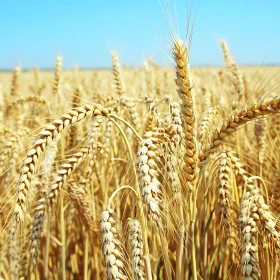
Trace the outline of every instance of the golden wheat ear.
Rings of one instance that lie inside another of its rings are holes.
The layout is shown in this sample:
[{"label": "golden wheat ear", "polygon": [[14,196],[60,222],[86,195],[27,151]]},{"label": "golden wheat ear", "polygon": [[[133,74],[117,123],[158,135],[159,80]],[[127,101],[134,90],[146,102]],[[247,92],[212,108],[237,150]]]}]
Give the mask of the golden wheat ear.
[{"label": "golden wheat ear", "polygon": [[102,247],[105,263],[106,270],[108,279],[118,279],[123,280],[128,279],[125,271],[125,267],[123,254],[121,246],[121,242],[118,237],[119,233],[116,222],[115,217],[115,212],[110,208],[109,208],[101,214],[100,224],[102,236]]},{"label": "golden wheat ear", "polygon": [[100,105],[90,106],[92,105],[85,105],[85,106],[70,110],[60,118],[49,124],[44,128],[33,143],[28,152],[23,164],[18,182],[18,186],[17,201],[15,205],[14,214],[15,222],[18,223],[23,220],[26,212],[26,199],[30,185],[32,177],[36,170],[38,163],[38,159],[46,149],[49,144],[67,127],[87,117],[91,116],[91,117],[95,116],[108,115],[108,111],[106,110]]},{"label": "golden wheat ear", "polygon": [[61,75],[62,62],[62,58],[61,56],[57,56],[56,60],[56,64],[54,77],[53,90],[53,94],[55,97],[58,93],[60,85]]},{"label": "golden wheat ear", "polygon": [[16,67],[13,73],[12,83],[11,90],[11,95],[12,97],[16,97],[20,95],[19,90],[19,82],[21,70],[21,67],[17,66],[19,67]]}]

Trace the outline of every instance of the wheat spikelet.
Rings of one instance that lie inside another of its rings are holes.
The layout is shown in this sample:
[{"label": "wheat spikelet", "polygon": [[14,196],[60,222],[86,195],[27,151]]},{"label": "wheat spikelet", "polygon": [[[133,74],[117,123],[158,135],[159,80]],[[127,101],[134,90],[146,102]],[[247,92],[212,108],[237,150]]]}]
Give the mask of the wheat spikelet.
[{"label": "wheat spikelet", "polygon": [[18,96],[19,94],[19,80],[21,69],[19,66],[17,67],[16,67],[13,73],[12,85],[11,90],[11,96]]},{"label": "wheat spikelet", "polygon": [[198,133],[197,135],[200,146],[204,147],[210,140],[210,136],[211,128],[213,128],[217,122],[216,121],[217,118],[219,113],[217,109],[212,107],[211,107],[209,108],[208,108],[203,117],[199,125],[198,129]]},{"label": "wheat spikelet", "polygon": [[42,173],[40,176],[45,183],[48,183],[50,178],[52,169],[55,163],[56,158],[58,153],[58,141],[60,140],[60,136],[58,136],[57,139],[52,142],[49,146],[44,159],[41,165],[42,167]]},{"label": "wheat spikelet", "polygon": [[102,248],[104,256],[107,275],[107,280],[123,280],[127,279],[125,272],[123,260],[123,256],[121,246],[120,248],[121,243],[118,238],[118,231],[116,227],[116,222],[114,218],[115,215],[113,210],[108,207],[108,210],[103,212],[101,215],[101,219],[100,223],[102,236]]},{"label": "wheat spikelet", "polygon": [[238,66],[234,61],[230,55],[228,49],[226,42],[223,40],[222,39],[221,44],[222,48],[225,58],[228,69],[230,70],[235,80],[234,83],[237,93],[239,96],[239,98],[245,94],[245,90],[244,81],[240,68]]},{"label": "wheat spikelet", "polygon": [[98,153],[102,153],[103,151],[103,146],[100,142],[96,141],[98,140],[98,129],[99,129],[102,122],[102,118],[98,118],[92,122],[91,126],[91,130],[89,134],[89,145],[91,145],[91,153],[89,153],[89,162],[87,167],[80,179],[78,184],[84,189],[88,189],[87,188],[90,182],[91,177],[94,171],[94,165],[97,164],[96,159]]},{"label": "wheat spikelet", "polygon": [[268,235],[268,237],[274,241],[276,246],[277,246],[279,250],[280,247],[280,235],[278,231],[276,229],[276,220],[273,216],[269,209],[269,207],[265,202],[263,195],[261,194],[259,190],[254,184],[252,178],[248,178],[246,184],[246,186],[248,190],[255,198],[255,203],[257,208],[257,212],[259,216],[259,219]]},{"label": "wheat spikelet", "polygon": [[12,149],[18,143],[20,139],[20,135],[14,134],[13,134],[8,138],[6,140],[5,145],[2,152],[0,156],[0,172],[1,174],[4,170],[5,165],[6,167],[7,162],[6,162],[8,157],[10,153],[11,155]]},{"label": "wheat spikelet", "polygon": [[[70,127],[69,138],[70,136],[69,143],[69,148],[70,150],[75,147],[77,143],[78,127],[75,125],[74,125]],[[80,105],[80,101],[82,93],[82,88],[80,84],[76,89],[74,94],[72,98],[72,107],[76,107]]]},{"label": "wheat spikelet", "polygon": [[222,221],[228,233],[230,233],[230,226],[231,222],[234,217],[232,215],[233,210],[232,207],[233,202],[232,195],[233,189],[231,181],[231,170],[230,159],[227,154],[228,153],[224,152],[219,154],[218,158],[219,164],[219,184],[218,188],[219,202],[221,208],[222,216]]},{"label": "wheat spikelet", "polygon": [[168,135],[159,130],[160,131],[151,131],[146,133],[139,147],[137,154],[137,162],[140,178],[140,184],[143,202],[146,207],[146,212],[148,216],[151,220],[156,221],[160,218],[160,211],[159,202],[161,201],[160,196],[161,193],[159,188],[160,184],[157,178],[157,173],[156,154],[158,151],[162,142],[166,143],[170,142]]},{"label": "wheat spikelet", "polygon": [[134,128],[138,131],[139,129],[139,116],[137,111],[137,107],[134,105],[136,105],[133,99],[130,99],[126,97],[122,97],[120,101],[125,107],[129,114],[129,117]]},{"label": "wheat spikelet", "polygon": [[35,208],[35,213],[33,219],[31,232],[30,243],[30,248],[29,250],[30,254],[30,258],[31,268],[33,269],[37,262],[38,253],[40,246],[39,240],[40,240],[45,219],[45,214],[47,202],[47,189],[41,187],[39,192],[38,195],[37,205]]},{"label": "wheat spikelet", "polygon": [[124,95],[125,89],[121,72],[118,56],[117,56],[116,52],[112,52],[111,54],[112,56],[113,68],[114,82],[116,89],[116,93],[120,96]]},{"label": "wheat spikelet", "polygon": [[132,259],[132,268],[134,275],[134,279],[137,280],[142,280],[146,279],[145,274],[144,268],[143,249],[143,242],[141,226],[138,220],[134,219],[130,220],[128,225],[129,227],[130,239],[132,250],[131,249]]},{"label": "wheat spikelet", "polygon": [[56,61],[56,65],[54,78],[53,91],[53,95],[57,95],[59,90],[61,75],[62,59],[62,57],[61,56],[57,56]]},{"label": "wheat spikelet", "polygon": [[149,114],[148,116],[145,124],[143,133],[145,134],[145,133],[150,131],[154,129],[156,127],[160,127],[162,123],[162,121],[159,114],[156,106],[153,100],[149,97],[145,97],[144,102],[148,105],[149,109]]},{"label": "wheat spikelet", "polygon": [[182,124],[181,114],[178,103],[172,100],[170,102],[170,110],[172,122],[173,129],[176,131],[176,136],[175,134],[174,139],[176,146],[180,147],[181,150],[183,150],[184,142],[183,142],[185,138],[184,132]]},{"label": "wheat spikelet", "polygon": [[[177,154],[174,147],[173,146],[171,141],[170,145],[162,147],[165,153],[165,156],[166,170],[168,178],[170,181],[170,187],[174,197],[178,198],[178,196],[180,192],[180,181],[179,176],[177,170],[178,158],[177,160],[176,154]],[[176,138],[176,133],[175,136]]]},{"label": "wheat spikelet", "polygon": [[242,249],[241,264],[242,274],[245,279],[255,279],[255,280],[259,279],[259,273],[260,273],[259,269],[258,258],[259,258],[258,253],[258,235],[257,222],[260,218],[256,212],[258,207],[255,204],[255,198],[249,191],[244,197],[241,204],[241,208],[239,220],[240,221],[242,236]]}]

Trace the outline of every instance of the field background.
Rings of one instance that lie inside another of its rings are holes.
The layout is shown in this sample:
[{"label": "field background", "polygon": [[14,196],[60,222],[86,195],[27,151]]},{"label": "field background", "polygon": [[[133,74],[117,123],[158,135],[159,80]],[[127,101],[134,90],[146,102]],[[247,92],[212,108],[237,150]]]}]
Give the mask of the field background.
[{"label": "field background", "polygon": [[[37,68],[28,71],[0,72],[1,143],[0,168],[1,195],[0,276],[4,279],[107,279],[207,279],[279,279],[278,255],[279,251],[279,184],[280,180],[279,133],[280,123],[278,117],[280,66],[240,67],[232,60],[227,60],[225,67],[204,67],[188,69],[184,59],[183,72],[178,70],[182,65],[175,60],[176,68],[163,68],[150,59],[140,68],[121,67],[116,53],[112,53],[112,70],[63,70],[63,59],[58,56],[55,71],[41,71]],[[177,79],[181,77],[188,86],[187,98],[177,94],[185,90]],[[185,112],[195,112],[195,124]]]}]

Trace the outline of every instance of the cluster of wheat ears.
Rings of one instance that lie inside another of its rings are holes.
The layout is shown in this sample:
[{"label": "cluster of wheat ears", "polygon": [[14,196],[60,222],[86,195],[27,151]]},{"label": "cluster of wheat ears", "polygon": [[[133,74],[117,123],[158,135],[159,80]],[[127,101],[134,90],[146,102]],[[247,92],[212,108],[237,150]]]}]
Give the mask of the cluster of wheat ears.
[{"label": "cluster of wheat ears", "polygon": [[57,57],[55,73],[45,73],[35,68],[33,72],[22,72],[18,66],[13,73],[12,83],[8,74],[0,74],[1,91],[0,164],[1,200],[0,275],[3,279],[133,279],[138,280],[169,279],[280,279],[279,253],[280,243],[278,216],[280,203],[280,183],[279,128],[280,96],[273,86],[273,80],[267,81],[259,69],[254,75],[248,70],[242,70],[232,58],[225,42],[221,42],[226,64],[225,68],[212,68],[190,69],[188,46],[181,40],[174,36],[172,50],[175,69],[159,67],[153,60],[147,60],[142,68],[121,68],[116,52],[112,53],[113,71],[62,71],[62,57]]}]

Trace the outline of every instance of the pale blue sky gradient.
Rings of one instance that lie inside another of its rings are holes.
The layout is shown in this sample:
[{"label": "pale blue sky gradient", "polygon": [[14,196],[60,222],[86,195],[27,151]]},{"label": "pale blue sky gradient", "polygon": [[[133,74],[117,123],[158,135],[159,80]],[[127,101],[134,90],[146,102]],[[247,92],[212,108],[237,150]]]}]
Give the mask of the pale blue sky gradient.
[{"label": "pale blue sky gradient", "polygon": [[[63,55],[63,68],[73,68],[76,64],[81,68],[111,67],[110,50],[117,50],[122,65],[140,66],[146,58],[152,57],[158,63],[162,65],[171,65],[170,50],[166,42],[170,40],[169,28],[170,24],[166,22],[167,9],[164,0],[108,0],[104,1],[88,0],[54,0],[44,1],[16,0],[0,0],[0,69],[10,69],[20,65],[24,68],[31,68],[35,66],[42,68],[54,68],[56,54]],[[190,1],[182,0],[168,0],[174,24],[177,16],[179,34],[183,39],[186,35],[186,23],[191,11],[190,23],[194,24],[191,51],[191,65],[224,65],[223,58],[219,45],[219,40],[223,38],[227,41],[231,52],[238,63],[254,65],[280,63],[280,19],[280,1],[276,0],[237,0],[233,1],[221,0],[194,0]]]}]

